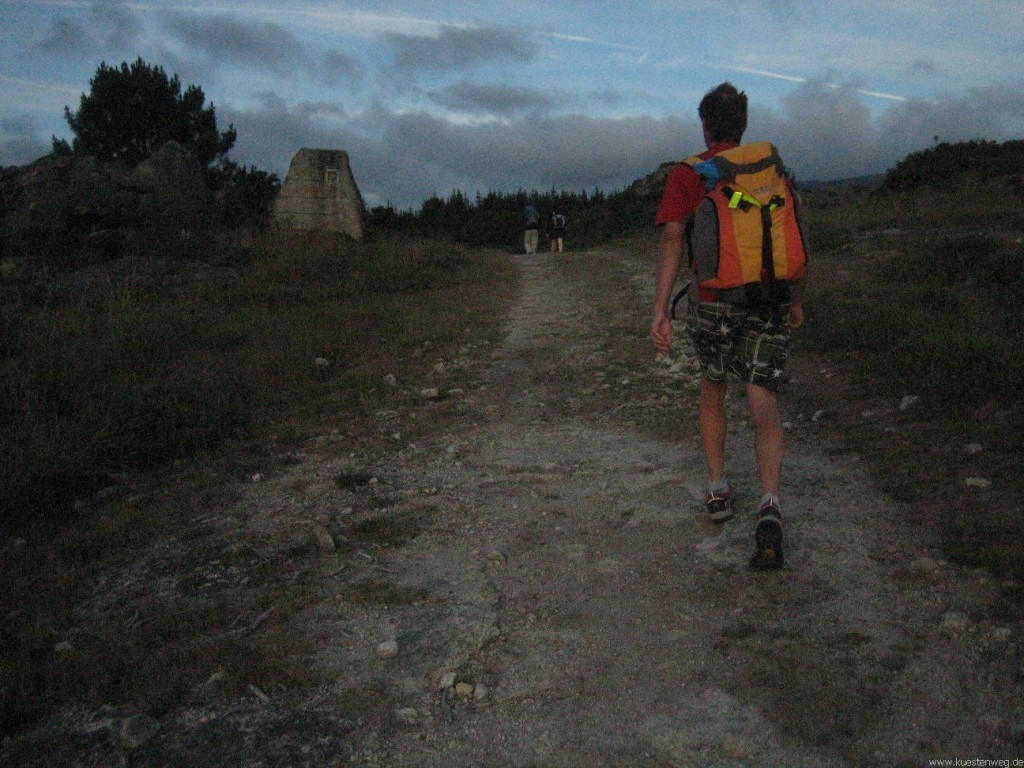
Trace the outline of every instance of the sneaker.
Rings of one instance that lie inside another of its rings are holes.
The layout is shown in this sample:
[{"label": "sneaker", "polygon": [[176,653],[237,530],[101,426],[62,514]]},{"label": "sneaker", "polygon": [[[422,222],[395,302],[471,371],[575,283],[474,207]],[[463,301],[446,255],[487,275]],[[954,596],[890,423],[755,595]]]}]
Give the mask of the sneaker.
[{"label": "sneaker", "polygon": [[705,504],[710,516],[711,521],[715,523],[721,523],[732,518],[734,515],[732,486],[727,486],[725,490],[709,490],[706,495]]},{"label": "sneaker", "polygon": [[783,567],[783,536],[781,514],[777,498],[769,495],[762,503],[759,509],[759,518],[754,532],[756,551],[751,560],[751,567],[757,569],[773,569]]}]

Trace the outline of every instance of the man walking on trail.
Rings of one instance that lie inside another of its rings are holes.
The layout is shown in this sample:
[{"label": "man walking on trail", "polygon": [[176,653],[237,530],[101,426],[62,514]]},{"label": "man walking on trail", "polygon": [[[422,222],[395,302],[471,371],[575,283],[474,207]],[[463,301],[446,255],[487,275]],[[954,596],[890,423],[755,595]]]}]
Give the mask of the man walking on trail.
[{"label": "man walking on trail", "polygon": [[538,248],[539,240],[540,216],[535,206],[528,202],[524,207],[523,214],[524,248],[526,254],[535,254]]},{"label": "man walking on trail", "polygon": [[[699,427],[709,474],[705,503],[712,522],[723,522],[733,516],[733,492],[725,469],[727,375],[732,374],[743,380],[755,432],[755,448],[761,491],[755,534],[757,548],[751,566],[776,568],[782,565],[782,522],[780,494],[784,441],[776,394],[786,360],[790,330],[802,325],[803,266],[806,260],[806,245],[801,242],[803,260],[794,280],[777,280],[774,265],[769,278],[759,262],[760,282],[721,289],[709,287],[707,283],[721,284],[717,250],[712,265],[700,264],[701,255],[690,254],[696,277],[688,309],[688,327],[701,364]],[[672,347],[671,297],[682,263],[685,241],[689,236],[691,251],[697,251],[693,218],[703,200],[708,206],[716,173],[698,174],[694,166],[739,146],[747,124],[747,97],[727,81],[708,92],[698,106],[707,150],[670,170],[655,222],[663,228],[659,249],[659,261],[651,336],[658,353],[666,354]],[[793,224],[789,235],[797,231],[795,196],[789,200]],[[761,203],[751,198],[738,201],[760,214]],[[719,242],[717,224],[710,226],[716,250]],[[774,209],[782,197],[773,197],[763,210]],[[770,280],[772,301],[766,300],[765,280]],[[765,143],[779,167],[783,170],[773,146]],[[782,177],[783,190],[791,195],[788,179]],[[727,195],[746,197],[726,186]],[[702,225],[700,233],[707,235],[709,227]],[[767,263],[773,261],[769,244]],[[764,239],[770,239],[766,225]]]},{"label": "man walking on trail", "polygon": [[559,208],[555,207],[552,210],[548,220],[547,232],[550,244],[550,251],[553,253],[557,252],[562,253],[564,249],[564,240],[566,232],[566,216]]}]

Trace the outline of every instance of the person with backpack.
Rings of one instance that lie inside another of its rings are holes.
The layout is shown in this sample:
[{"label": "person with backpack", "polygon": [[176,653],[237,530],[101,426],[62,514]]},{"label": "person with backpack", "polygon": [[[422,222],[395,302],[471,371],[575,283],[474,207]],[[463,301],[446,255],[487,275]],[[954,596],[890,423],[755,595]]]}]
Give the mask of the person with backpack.
[{"label": "person with backpack", "polygon": [[755,452],[761,491],[754,534],[756,549],[750,565],[763,569],[783,565],[783,537],[780,495],[785,440],[776,396],[785,368],[791,331],[802,326],[807,249],[799,218],[799,203],[778,153],[768,141],[740,145],[747,123],[747,96],[726,81],[708,92],[698,106],[707,150],[675,166],[668,174],[655,223],[662,227],[651,338],[658,353],[667,354],[672,346],[673,289],[682,266],[684,250],[689,250],[693,280],[688,286],[687,326],[700,362],[699,428],[709,475],[704,504],[711,520],[718,524],[734,516],[732,487],[726,475],[726,400],[729,374],[745,382],[747,400],[754,427]]},{"label": "person with backpack", "polygon": [[540,215],[535,206],[531,203],[527,203],[524,207],[522,219],[523,223],[524,241],[525,254],[536,254],[539,241]]},{"label": "person with backpack", "polygon": [[566,232],[566,217],[558,207],[553,208],[548,221],[547,233],[550,243],[550,250],[552,253],[556,252],[563,253],[564,245],[564,239]]}]

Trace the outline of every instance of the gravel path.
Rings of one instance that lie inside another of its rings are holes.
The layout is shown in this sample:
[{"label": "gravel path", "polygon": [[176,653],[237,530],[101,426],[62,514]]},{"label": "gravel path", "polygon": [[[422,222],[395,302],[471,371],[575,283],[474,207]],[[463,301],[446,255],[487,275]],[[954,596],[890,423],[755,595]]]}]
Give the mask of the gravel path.
[{"label": "gravel path", "polygon": [[[685,359],[655,362],[645,332],[653,283],[649,254],[592,253],[516,257],[522,289],[498,348],[468,343],[457,360],[440,360],[435,381],[395,383],[425,395],[421,404],[377,412],[377,435],[393,449],[338,455],[335,436],[324,436],[287,467],[241,485],[217,536],[263,553],[301,552],[309,600],[298,610],[319,651],[308,663],[329,683],[299,703],[260,689],[230,707],[211,703],[151,721],[122,713],[93,716],[85,728],[7,746],[7,765],[45,765],[56,756],[66,764],[99,765],[112,755],[128,766],[567,766],[787,766],[917,766],[934,759],[1024,759],[1024,627],[1000,612],[998,576],[942,562],[933,531],[901,519],[901,507],[873,487],[854,456],[834,449],[828,425],[791,412],[784,498],[788,565],[779,573],[749,571],[756,486],[750,434],[739,399],[731,398],[730,472],[742,512],[723,527],[713,527],[701,507],[703,460],[694,433],[693,372]],[[338,477],[362,478],[342,489]]]},{"label": "gravel path", "polygon": [[[1004,757],[1021,736],[1017,650],[1021,628],[983,619],[997,592],[989,574],[955,570],[932,555],[926,531],[900,524],[900,508],[870,485],[854,461],[823,456],[823,436],[794,426],[787,463],[785,500],[789,564],[783,573],[750,572],[755,475],[750,431],[740,410],[733,413],[730,473],[747,510],[721,529],[705,521],[700,504],[704,470],[690,410],[672,441],[654,440],[629,417],[630,411],[664,405],[665,366],[655,364],[645,338],[624,350],[611,339],[617,319],[594,311],[595,274],[612,267],[628,272],[624,322],[646,321],[651,283],[643,264],[623,255],[593,254],[593,270],[567,269],[549,256],[518,257],[524,287],[483,389],[470,391],[426,465],[451,495],[440,507],[446,533],[422,538],[393,555],[397,581],[420,587],[444,608],[441,623],[465,624],[442,655],[426,659],[415,637],[388,670],[412,664],[406,707],[417,711],[413,724],[382,737],[366,754],[388,765],[607,766],[749,766],[918,765],[931,758]],[[486,695],[461,698],[449,688],[453,673]]]}]

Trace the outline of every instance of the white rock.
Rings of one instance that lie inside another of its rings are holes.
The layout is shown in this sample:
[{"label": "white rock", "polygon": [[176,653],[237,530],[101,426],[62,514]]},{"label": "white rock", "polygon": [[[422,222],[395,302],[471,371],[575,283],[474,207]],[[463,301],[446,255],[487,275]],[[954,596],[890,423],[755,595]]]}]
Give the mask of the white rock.
[{"label": "white rock", "polygon": [[457,678],[456,673],[452,672],[447,672],[442,677],[440,681],[440,689],[445,690],[452,689],[455,685]]},{"label": "white rock", "polygon": [[473,695],[475,700],[479,701],[483,701],[487,698],[489,694],[489,690],[486,685],[479,683],[474,687]]},{"label": "white rock", "polygon": [[915,395],[907,395],[902,398],[898,409],[902,412],[907,410],[914,405],[919,401],[919,397]]},{"label": "white rock", "polygon": [[940,568],[938,562],[931,558],[926,556],[923,556],[918,558],[911,563],[910,568],[913,571],[921,573],[936,573]]},{"label": "white rock", "polygon": [[992,635],[993,640],[1000,643],[1007,643],[1011,638],[1013,633],[1011,627],[999,627],[993,630]]},{"label": "white rock", "polygon": [[323,552],[335,551],[336,546],[335,541],[327,528],[321,524],[317,524],[313,526],[313,533],[317,549]]},{"label": "white rock", "polygon": [[383,380],[386,386],[393,388],[397,387],[397,378],[392,374],[388,374],[383,377]]},{"label": "white rock", "polygon": [[321,357],[316,357],[314,360],[315,367],[319,370],[324,370],[330,367],[330,363],[328,359]]},{"label": "white rock", "polygon": [[825,410],[818,410],[813,414],[812,418],[812,422],[818,422],[822,420],[826,417],[827,413]]},{"label": "white rock", "polygon": [[965,479],[964,484],[970,487],[983,489],[991,487],[991,481],[985,478],[977,477],[970,477]]},{"label": "white rock", "polygon": [[227,680],[227,675],[222,671],[218,670],[211,675],[203,685],[208,688],[213,688],[219,685],[223,682]]},{"label": "white rock", "polygon": [[980,443],[969,443],[964,446],[963,451],[968,455],[975,455],[983,451],[983,447]]},{"label": "white rock", "polygon": [[420,390],[420,396],[424,399],[429,399],[431,400],[440,398],[440,392],[438,388],[424,388]]},{"label": "white rock", "polygon": [[397,709],[394,712],[395,719],[399,722],[408,725],[416,724],[419,718],[419,714],[417,709],[409,707]]},{"label": "white rock", "polygon": [[393,640],[389,640],[381,643],[377,646],[376,652],[378,659],[391,659],[397,657],[399,654],[399,646],[397,642]]}]

